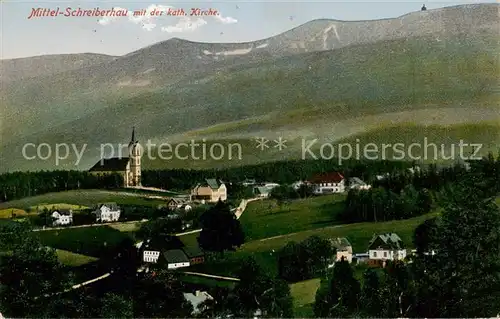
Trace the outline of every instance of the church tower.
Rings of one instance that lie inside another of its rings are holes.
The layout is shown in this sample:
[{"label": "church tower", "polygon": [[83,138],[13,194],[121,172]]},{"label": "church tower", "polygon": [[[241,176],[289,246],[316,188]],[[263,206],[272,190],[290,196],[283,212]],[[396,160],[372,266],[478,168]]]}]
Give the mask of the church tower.
[{"label": "church tower", "polygon": [[135,138],[135,127],[133,127],[131,140],[128,147],[129,149],[129,155],[130,171],[128,181],[128,186],[141,186],[141,146]]}]

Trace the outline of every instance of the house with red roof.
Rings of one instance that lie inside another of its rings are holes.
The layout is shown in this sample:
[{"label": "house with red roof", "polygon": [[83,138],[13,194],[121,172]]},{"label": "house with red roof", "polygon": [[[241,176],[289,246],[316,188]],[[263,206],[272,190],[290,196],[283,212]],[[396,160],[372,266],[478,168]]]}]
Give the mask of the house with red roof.
[{"label": "house with red roof", "polygon": [[342,193],[346,191],[345,178],[341,173],[337,172],[326,173],[320,174],[315,176],[306,183],[311,185],[313,190],[314,194],[318,195],[327,194],[338,193]]}]

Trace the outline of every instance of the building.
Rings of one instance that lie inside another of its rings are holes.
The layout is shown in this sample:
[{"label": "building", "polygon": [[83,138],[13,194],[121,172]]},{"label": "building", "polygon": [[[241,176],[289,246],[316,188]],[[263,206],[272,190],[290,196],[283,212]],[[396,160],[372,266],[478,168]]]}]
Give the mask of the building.
[{"label": "building", "polygon": [[172,250],[168,250],[163,253],[164,257],[167,263],[167,268],[170,269],[175,269],[179,268],[188,267],[190,266],[190,262],[188,258],[184,252],[182,250],[178,249],[174,249]]},{"label": "building", "polygon": [[184,246],[182,249],[188,258],[189,260],[190,265],[199,264],[204,263],[205,259],[205,255],[198,245],[194,245],[192,246],[188,246],[190,247]]},{"label": "building", "polygon": [[189,204],[190,200],[183,198],[171,198],[167,203],[167,208],[171,211],[179,210],[184,211],[188,211],[192,210],[193,206]]},{"label": "building", "polygon": [[203,312],[203,303],[207,300],[213,300],[213,298],[211,295],[204,291],[200,291],[196,290],[194,294],[192,293],[183,293],[185,299],[189,302],[190,302],[193,307],[193,311],[192,314],[193,316],[199,314],[202,310]]},{"label": "building", "polygon": [[192,189],[191,194],[193,200],[197,200],[214,203],[219,201],[219,200],[223,201],[227,201],[227,189],[224,183],[216,179],[206,179],[204,183],[201,183],[197,185]]},{"label": "building", "polygon": [[303,181],[296,181],[298,182],[294,182],[292,185],[292,187],[294,190],[298,190],[303,186],[307,184]]},{"label": "building", "polygon": [[280,184],[276,183],[269,182],[265,182],[260,185],[269,189],[273,189],[280,186]]},{"label": "building", "polygon": [[254,187],[254,193],[256,197],[262,198],[266,198],[270,196],[271,191],[272,190],[266,187]]},{"label": "building", "polygon": [[151,249],[144,249],[143,252],[143,262],[150,263],[157,263],[159,259],[161,253],[159,250]]},{"label": "building", "polygon": [[140,145],[135,138],[135,128],[133,128],[131,140],[128,145],[128,156],[126,157],[121,156],[121,149],[119,149],[119,157],[109,158],[103,158],[88,171],[96,175],[104,175],[116,173],[122,176],[124,183],[124,187],[128,187],[141,186],[141,158],[142,154]]},{"label": "building", "polygon": [[370,189],[371,187],[372,186],[367,184],[359,178],[357,177],[353,177],[348,180],[349,184],[349,189],[366,190]]},{"label": "building", "polygon": [[51,216],[53,220],[53,226],[61,226],[68,225],[72,224],[73,220],[73,215],[72,210],[56,210],[51,213]]},{"label": "building", "polygon": [[369,262],[373,264],[380,264],[380,262],[384,262],[387,260],[401,260],[405,258],[407,253],[403,243],[401,239],[397,234],[393,233],[386,233],[384,234],[373,235],[368,247],[369,258]]},{"label": "building", "polygon": [[111,222],[118,221],[120,217],[121,213],[121,210],[119,206],[115,203],[105,203],[103,204],[99,204],[95,210],[91,213],[95,214],[97,223],[98,222]]},{"label": "building", "polygon": [[337,172],[333,172],[331,173],[327,173],[318,175],[314,177],[306,183],[312,185],[313,193],[317,195],[337,193],[341,193],[345,192],[345,179],[343,175]]},{"label": "building", "polygon": [[352,262],[353,253],[352,249],[352,245],[350,243],[347,239],[348,238],[335,238],[329,240],[333,248],[335,248],[336,252],[336,261],[340,261],[343,258],[350,263]]}]

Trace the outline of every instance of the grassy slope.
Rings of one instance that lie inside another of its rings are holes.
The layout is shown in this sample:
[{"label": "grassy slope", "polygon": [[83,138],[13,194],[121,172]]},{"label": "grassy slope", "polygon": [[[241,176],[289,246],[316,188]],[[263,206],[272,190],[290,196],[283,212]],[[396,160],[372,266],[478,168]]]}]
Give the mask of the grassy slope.
[{"label": "grassy slope", "polygon": [[[352,151],[351,158],[368,159],[374,159],[372,152],[365,156],[363,150],[366,144],[375,143],[379,151],[376,155],[378,159],[382,159],[383,153],[388,160],[394,155],[399,157],[389,148],[384,152],[383,145],[405,144],[405,160],[413,160],[410,156],[426,158],[425,162],[449,162],[451,149],[455,148],[455,159],[459,158],[459,144],[461,139],[465,143],[483,144],[479,154],[485,155],[490,151],[497,152],[500,141],[500,124],[488,122],[445,125],[425,125],[410,123],[400,123],[396,124],[380,123],[372,129],[337,140],[333,135],[327,133],[311,136],[307,134],[300,138],[294,133],[283,133],[270,137],[269,148],[262,150],[257,149],[255,139],[231,139],[207,140],[206,145],[207,151],[214,143],[221,143],[225,148],[223,160],[215,160],[207,156],[206,160],[181,160],[177,159],[163,160],[159,158],[152,160],[144,158],[144,165],[152,169],[171,168],[188,168],[199,169],[246,165],[286,159],[303,159],[303,143],[306,145],[317,138],[317,142],[310,148],[317,158],[321,158],[320,147],[324,144],[331,144],[334,148],[334,157],[338,154],[339,144],[350,144]],[[273,140],[281,136],[286,140],[286,148],[281,151],[274,147]],[[427,140],[427,145],[433,143],[437,145],[437,161],[433,146],[429,146],[425,154],[424,140]],[[413,143],[419,143],[422,147],[412,149],[411,156],[408,147]],[[229,147],[236,144],[241,145],[241,158],[237,157],[238,153],[236,147]],[[470,155],[471,147],[467,145],[464,149],[464,155]],[[343,148],[342,154],[349,156],[348,148]],[[330,153],[329,148],[325,148],[324,156],[328,157]],[[305,159],[314,159],[309,153],[305,153]],[[229,149],[233,150],[233,157],[229,159]],[[355,152],[359,144],[360,153]],[[202,154],[200,149],[196,154]],[[187,156],[184,152],[180,156]],[[452,115],[453,110],[449,109]]]},{"label": "grassy slope", "polygon": [[[234,277],[242,259],[252,255],[270,274],[277,274],[277,265],[274,251],[276,252],[280,249],[285,246],[287,242],[293,241],[300,242],[313,235],[316,235],[324,238],[347,237],[352,244],[354,252],[358,253],[366,251],[366,247],[371,238],[374,233],[395,232],[399,234],[403,241],[411,247],[413,232],[416,227],[426,219],[435,216],[435,213],[406,220],[402,220],[376,223],[362,223],[343,225],[339,225],[309,230],[303,231],[282,236],[248,242],[235,252],[227,253],[223,259],[192,267],[195,270],[212,274],[217,274]],[[197,234],[183,236],[183,241],[192,241],[196,240]],[[184,238],[185,237],[193,237],[190,239]]]},{"label": "grassy slope", "polygon": [[107,226],[102,226],[100,227],[89,227],[58,230],[42,231],[36,233],[44,245],[54,248],[68,251],[74,253],[90,256],[98,258],[105,254],[107,250],[118,244],[118,243],[129,235]]},{"label": "grassy slope", "polygon": [[109,191],[97,190],[73,190],[63,192],[51,193],[0,203],[0,209],[15,208],[25,209],[29,207],[35,207],[39,205],[52,207],[51,204],[62,204],[82,205],[91,207],[98,203],[107,202],[115,202],[119,204],[132,204],[150,206],[154,205],[165,204],[165,200],[153,199],[149,199],[138,193],[130,193]]},{"label": "grassy slope", "polygon": [[[94,149],[99,143],[124,142],[125,131],[119,133],[112,123],[130,123],[131,118],[135,119],[140,111],[142,115],[138,125],[143,141],[149,138],[162,140],[180,133],[228,122],[245,120],[251,124],[237,128],[236,134],[242,135],[263,129],[277,133],[286,128],[316,132],[316,121],[340,121],[361,116],[427,108],[469,106],[473,108],[497,105],[498,74],[499,64],[495,51],[498,46],[498,36],[485,35],[470,37],[464,36],[443,37],[439,42],[432,38],[389,41],[283,58],[273,62],[243,67],[208,78],[200,84],[186,83],[174,89],[144,95],[98,111],[86,117],[23,141],[12,141],[11,147],[18,148],[26,142],[40,141],[52,143],[63,142],[89,145],[82,162],[85,167],[92,164],[100,154]],[[22,160],[19,149],[8,153],[4,165],[21,168],[54,164]],[[110,125],[102,126],[102,118],[110,119]],[[262,123],[258,122],[267,115],[272,115]],[[70,157],[66,163],[72,165],[74,158]],[[251,119],[259,119],[254,124]],[[13,161],[17,154],[17,162]]]},{"label": "grassy slope", "polygon": [[240,219],[246,236],[246,242],[250,241],[312,229],[319,228],[335,223],[335,214],[342,209],[342,201],[345,195],[327,195],[329,196],[313,197],[307,199],[295,200],[288,204],[284,204],[280,207],[273,200],[265,200],[250,203]]},{"label": "grassy slope", "polygon": [[99,260],[97,258],[84,255],[80,254],[73,253],[69,251],[58,249],[56,251],[59,260],[63,265],[72,267],[76,267],[92,262]]}]

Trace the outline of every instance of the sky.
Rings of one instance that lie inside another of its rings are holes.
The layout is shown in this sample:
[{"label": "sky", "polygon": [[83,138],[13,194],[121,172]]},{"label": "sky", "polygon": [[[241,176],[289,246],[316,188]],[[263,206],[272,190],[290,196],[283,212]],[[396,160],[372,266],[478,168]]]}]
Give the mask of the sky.
[{"label": "sky", "polygon": [[[356,20],[367,20],[397,17],[407,13],[419,10],[424,3],[420,1],[358,1],[354,0],[334,1],[219,1],[192,2],[184,1],[170,2],[136,1],[108,1],[40,1],[0,0],[0,59],[8,59],[41,55],[91,52],[112,55],[123,55],[158,42],[175,37],[198,42],[244,42],[262,39],[281,33],[314,19],[326,18],[349,21]],[[78,17],[61,15],[54,17],[36,17],[28,18],[35,8],[59,9],[63,14],[69,8],[87,10],[98,8],[102,10],[127,9],[129,16],[119,17]],[[430,1],[424,2],[428,10],[443,7],[471,3],[495,3],[496,1]],[[191,16],[191,8],[209,9],[216,10],[218,15]],[[184,9],[186,16],[178,16],[166,15],[169,10]],[[145,16],[133,16],[133,10],[147,9]],[[154,9],[164,12],[162,16],[154,17],[149,14]]]}]

